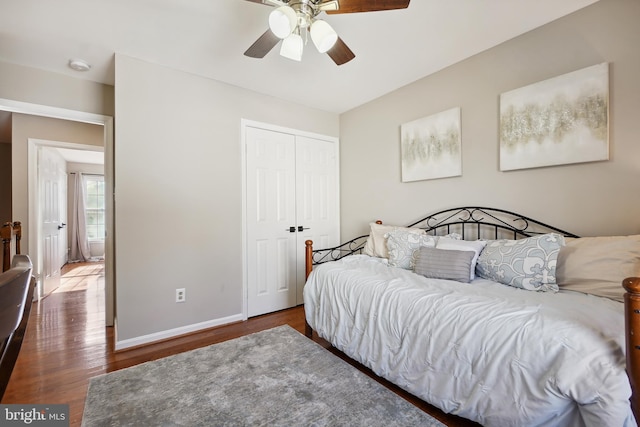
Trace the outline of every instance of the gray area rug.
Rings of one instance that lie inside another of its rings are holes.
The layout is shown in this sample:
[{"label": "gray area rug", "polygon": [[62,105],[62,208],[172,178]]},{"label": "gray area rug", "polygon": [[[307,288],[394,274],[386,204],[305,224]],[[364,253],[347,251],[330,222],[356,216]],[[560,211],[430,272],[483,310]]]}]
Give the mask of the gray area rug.
[{"label": "gray area rug", "polygon": [[91,379],[85,405],[82,426],[288,426],[420,426],[439,427],[444,425],[295,330],[288,326],[279,327],[106,374]]}]

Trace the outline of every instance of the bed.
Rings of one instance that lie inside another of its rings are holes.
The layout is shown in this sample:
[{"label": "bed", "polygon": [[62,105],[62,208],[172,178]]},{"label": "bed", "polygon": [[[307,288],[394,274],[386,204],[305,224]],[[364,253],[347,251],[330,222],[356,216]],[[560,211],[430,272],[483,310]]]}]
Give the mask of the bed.
[{"label": "bed", "polygon": [[631,401],[638,367],[633,357],[638,347],[634,336],[640,305],[638,280],[629,276],[640,276],[640,236],[582,237],[506,210],[477,207],[462,207],[434,213],[404,228],[372,223],[370,232],[334,248],[315,250],[307,240],[307,282],[303,291],[308,337],[314,331],[343,353],[373,370],[377,374],[444,411],[492,426],[636,426]]}]

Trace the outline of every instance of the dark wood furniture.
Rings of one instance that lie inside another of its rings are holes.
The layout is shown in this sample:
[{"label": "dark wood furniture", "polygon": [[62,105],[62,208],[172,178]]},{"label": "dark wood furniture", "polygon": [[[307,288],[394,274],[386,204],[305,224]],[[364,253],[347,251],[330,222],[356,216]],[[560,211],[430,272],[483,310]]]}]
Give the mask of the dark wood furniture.
[{"label": "dark wood furniture", "polygon": [[636,419],[640,419],[640,350],[640,277],[633,277],[624,279],[622,285],[626,291],[625,298],[625,320],[626,342],[626,364],[632,390],[631,404]]},{"label": "dark wood furniture", "polygon": [[[4,394],[20,351],[27,326],[35,290],[35,279],[32,274],[32,263],[28,256],[19,254],[14,255],[9,266],[10,252],[10,244],[13,233],[16,237],[16,251],[20,250],[21,227],[19,223],[7,223],[2,227],[3,255],[3,271],[0,275],[0,400]],[[12,233],[12,228],[18,232]]]},{"label": "dark wood furniture", "polygon": [[2,272],[7,271],[11,265],[11,243],[13,236],[15,236],[16,250],[16,254],[21,254],[21,245],[22,231],[21,222],[16,221],[12,223],[8,222],[4,223],[2,227],[0,227],[0,238],[2,241],[2,266],[3,264]]}]

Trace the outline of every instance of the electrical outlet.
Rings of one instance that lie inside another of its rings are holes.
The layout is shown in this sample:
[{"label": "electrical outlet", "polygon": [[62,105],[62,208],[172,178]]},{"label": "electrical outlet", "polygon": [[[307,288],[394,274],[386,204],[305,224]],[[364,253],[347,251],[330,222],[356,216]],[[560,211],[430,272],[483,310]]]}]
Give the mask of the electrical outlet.
[{"label": "electrical outlet", "polygon": [[186,292],[185,288],[180,288],[176,289],[176,303],[186,302]]}]

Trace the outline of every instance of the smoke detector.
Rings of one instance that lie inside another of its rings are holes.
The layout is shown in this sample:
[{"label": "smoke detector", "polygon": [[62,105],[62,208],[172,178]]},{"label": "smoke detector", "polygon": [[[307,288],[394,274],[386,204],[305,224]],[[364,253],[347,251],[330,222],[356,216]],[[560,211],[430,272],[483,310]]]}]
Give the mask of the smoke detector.
[{"label": "smoke detector", "polygon": [[81,59],[70,59],[68,63],[68,66],[72,69],[76,71],[84,72],[90,70],[92,66],[85,61]]}]

